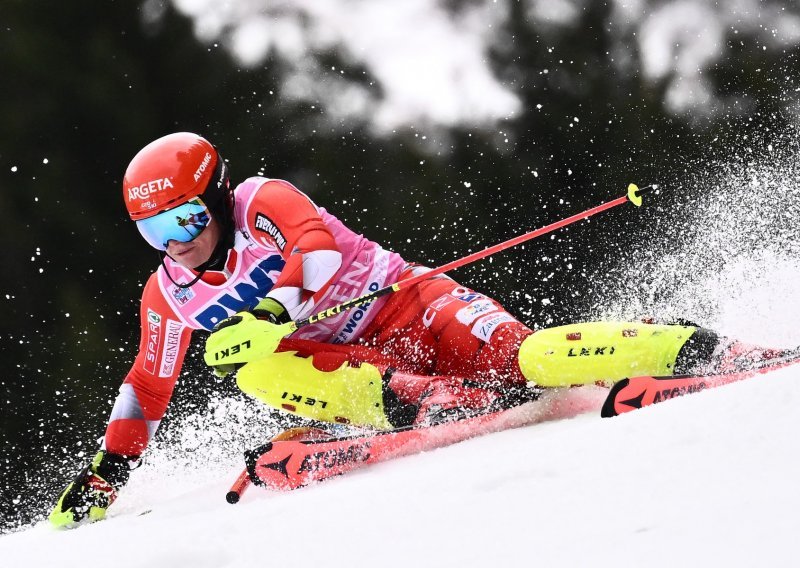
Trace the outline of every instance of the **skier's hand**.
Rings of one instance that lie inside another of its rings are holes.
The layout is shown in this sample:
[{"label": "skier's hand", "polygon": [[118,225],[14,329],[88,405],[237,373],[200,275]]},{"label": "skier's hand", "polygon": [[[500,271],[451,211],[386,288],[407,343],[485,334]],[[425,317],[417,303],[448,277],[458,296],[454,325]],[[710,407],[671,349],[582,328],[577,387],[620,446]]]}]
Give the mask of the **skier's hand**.
[{"label": "skier's hand", "polygon": [[129,458],[101,450],[89,465],[84,468],[67,487],[61,495],[49,518],[50,523],[57,528],[72,528],[86,521],[92,522],[104,519],[109,506],[115,501],[118,491],[128,480],[130,469]]},{"label": "skier's hand", "polygon": [[293,322],[289,321],[281,324],[274,323],[268,319],[259,319],[254,313],[246,312],[241,312],[218,323],[207,340],[205,348],[204,361],[214,369],[215,374],[222,376],[237,369],[242,365],[251,361],[261,359],[274,353],[282,339],[294,331]]}]

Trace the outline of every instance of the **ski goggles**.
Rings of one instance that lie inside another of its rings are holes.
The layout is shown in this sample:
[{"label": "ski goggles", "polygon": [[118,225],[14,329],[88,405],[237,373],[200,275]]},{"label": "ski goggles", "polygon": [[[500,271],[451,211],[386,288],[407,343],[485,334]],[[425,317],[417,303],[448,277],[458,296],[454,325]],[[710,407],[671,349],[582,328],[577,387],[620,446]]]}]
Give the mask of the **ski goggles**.
[{"label": "ski goggles", "polygon": [[162,251],[166,250],[169,241],[174,240],[180,242],[190,242],[199,236],[208,225],[211,219],[209,211],[207,207],[200,198],[194,198],[184,204],[149,218],[136,221],[137,228],[146,241],[153,247]]}]

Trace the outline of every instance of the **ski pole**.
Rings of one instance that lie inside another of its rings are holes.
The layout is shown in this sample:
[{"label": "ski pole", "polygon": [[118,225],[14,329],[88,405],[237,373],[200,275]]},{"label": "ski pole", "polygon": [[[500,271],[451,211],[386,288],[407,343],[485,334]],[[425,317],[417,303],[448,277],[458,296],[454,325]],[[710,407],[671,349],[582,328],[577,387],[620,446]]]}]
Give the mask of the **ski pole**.
[{"label": "ski pole", "polygon": [[[207,348],[204,359],[207,364],[214,366],[232,363],[242,363],[250,360],[258,354],[262,356],[273,353],[281,337],[288,336],[300,328],[337,315],[346,310],[370,303],[382,296],[408,288],[420,282],[522,243],[544,235],[622,204],[629,201],[639,208],[642,202],[641,194],[657,188],[653,185],[640,189],[634,184],[630,184],[626,195],[617,198],[533,231],[526,233],[412,277],[334,306],[307,318],[280,324],[268,334],[255,336],[243,344],[224,345],[224,338],[218,338],[218,342],[223,347],[217,347],[212,351]],[[247,349],[249,359],[242,359],[242,345]],[[257,338],[260,342],[258,346],[254,345]]]},{"label": "ski pole", "polygon": [[466,265],[517,245],[536,238],[630,201],[638,208],[642,203],[642,194],[654,190],[658,186],[652,185],[641,188],[634,184],[629,184],[627,194],[551,224],[510,239],[423,273],[339,304],[307,318],[287,323],[287,335],[302,327],[336,315],[348,309],[369,303],[382,296],[408,288],[424,280]]},{"label": "ski pole", "polygon": [[249,486],[251,482],[247,469],[244,469],[231,487],[226,496],[226,501],[231,504],[236,504]]}]

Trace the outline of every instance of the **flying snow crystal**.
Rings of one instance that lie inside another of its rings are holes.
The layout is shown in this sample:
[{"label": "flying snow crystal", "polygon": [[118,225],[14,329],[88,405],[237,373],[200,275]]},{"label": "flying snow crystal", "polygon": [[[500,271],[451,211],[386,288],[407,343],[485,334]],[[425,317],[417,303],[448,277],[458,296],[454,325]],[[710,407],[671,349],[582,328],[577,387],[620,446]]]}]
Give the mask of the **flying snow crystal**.
[{"label": "flying snow crystal", "polygon": [[17,166],[12,166],[11,169],[12,172],[17,172],[18,170]]},{"label": "flying snow crystal", "polygon": [[[728,335],[757,342],[792,346],[800,342],[800,337],[791,324],[800,318],[800,283],[794,275],[800,270],[800,243],[797,238],[797,219],[800,214],[800,149],[786,151],[774,146],[769,154],[765,143],[763,158],[737,162],[704,164],[702,180],[689,179],[671,193],[678,201],[656,212],[647,233],[647,247],[618,251],[619,264],[614,267],[593,267],[604,284],[602,297],[598,296],[591,318],[636,319],[649,314],[664,319],[685,318]],[[764,199],[764,195],[781,194],[781,199]],[[713,187],[714,191],[696,191],[700,187]]]}]

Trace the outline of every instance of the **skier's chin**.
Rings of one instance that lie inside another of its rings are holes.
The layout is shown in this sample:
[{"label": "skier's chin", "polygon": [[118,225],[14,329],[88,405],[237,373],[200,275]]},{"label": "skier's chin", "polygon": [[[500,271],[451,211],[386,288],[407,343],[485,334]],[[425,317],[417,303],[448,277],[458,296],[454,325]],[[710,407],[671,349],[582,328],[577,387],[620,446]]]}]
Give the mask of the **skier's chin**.
[{"label": "skier's chin", "polygon": [[212,252],[201,250],[201,247],[192,247],[181,251],[174,251],[170,256],[173,260],[184,268],[195,269],[208,261]]}]

